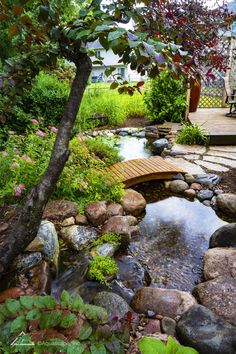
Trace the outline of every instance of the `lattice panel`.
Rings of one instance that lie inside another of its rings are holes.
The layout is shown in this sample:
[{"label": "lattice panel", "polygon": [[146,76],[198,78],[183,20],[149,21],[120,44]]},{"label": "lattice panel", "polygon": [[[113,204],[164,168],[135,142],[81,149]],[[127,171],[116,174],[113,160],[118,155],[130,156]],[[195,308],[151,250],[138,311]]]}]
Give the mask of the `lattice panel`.
[{"label": "lattice panel", "polygon": [[221,74],[215,70],[213,70],[213,73],[216,77],[215,81],[207,82],[202,81],[201,92],[199,107],[204,108],[219,108],[223,107],[224,87],[224,82],[223,78]]}]

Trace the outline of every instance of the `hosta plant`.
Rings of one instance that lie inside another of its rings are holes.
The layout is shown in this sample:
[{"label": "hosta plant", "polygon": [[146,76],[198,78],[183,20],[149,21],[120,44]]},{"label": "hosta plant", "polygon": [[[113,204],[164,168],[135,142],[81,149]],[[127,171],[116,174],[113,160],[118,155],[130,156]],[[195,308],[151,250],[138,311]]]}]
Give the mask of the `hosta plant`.
[{"label": "hosta plant", "polygon": [[156,340],[158,339],[147,337],[143,337],[139,342],[138,347],[142,354],[198,354],[198,353],[195,349],[178,344],[172,337],[168,337],[168,341],[165,345],[161,340]]}]

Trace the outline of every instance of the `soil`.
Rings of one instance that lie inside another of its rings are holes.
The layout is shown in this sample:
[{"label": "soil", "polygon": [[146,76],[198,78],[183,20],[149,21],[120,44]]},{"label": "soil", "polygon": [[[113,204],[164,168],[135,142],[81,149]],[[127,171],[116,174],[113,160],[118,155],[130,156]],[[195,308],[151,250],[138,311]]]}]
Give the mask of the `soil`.
[{"label": "soil", "polygon": [[221,173],[216,173],[222,177],[222,178],[221,182],[217,185],[217,189],[221,189],[226,193],[236,193],[236,169],[232,169],[227,172]]}]

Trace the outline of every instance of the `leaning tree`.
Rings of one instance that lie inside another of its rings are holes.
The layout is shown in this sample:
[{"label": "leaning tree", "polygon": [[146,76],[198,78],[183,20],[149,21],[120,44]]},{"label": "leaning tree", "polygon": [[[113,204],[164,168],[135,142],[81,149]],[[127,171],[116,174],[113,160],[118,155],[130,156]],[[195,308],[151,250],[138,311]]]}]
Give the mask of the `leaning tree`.
[{"label": "leaning tree", "polygon": [[[151,11],[151,2],[147,0],[123,0],[119,1],[85,0],[70,1],[62,0],[5,0],[0,3],[0,33],[7,33],[11,56],[7,58],[7,50],[1,59],[4,66],[0,74],[0,86],[3,103],[0,113],[0,121],[4,122],[6,110],[14,106],[14,101],[20,97],[23,89],[30,89],[32,81],[41,69],[55,69],[59,58],[63,58],[74,64],[76,68],[75,76],[71,86],[71,90],[59,128],[48,166],[39,183],[31,189],[21,204],[18,218],[11,228],[7,238],[0,239],[0,275],[4,273],[14,257],[27,247],[37,233],[45,206],[53,191],[60,175],[69,156],[69,141],[76,117],[92,67],[92,61],[94,54],[90,44],[98,39],[105,50],[111,49],[114,53],[120,57],[120,61],[126,64],[131,64],[131,68],[136,70],[143,75],[147,74],[151,77],[158,75],[161,69],[166,68],[175,73],[187,72],[196,65],[193,55],[191,59],[180,44],[171,37],[160,38],[154,30],[154,37],[151,30],[144,31],[144,29],[154,29],[158,20],[157,12]],[[111,87],[132,95],[134,91],[140,89],[141,83],[131,86],[125,83],[114,82]],[[128,22],[132,20],[134,30],[127,30],[119,24]],[[113,68],[106,68],[106,75],[112,74]],[[166,0],[159,3],[165,4]]]}]

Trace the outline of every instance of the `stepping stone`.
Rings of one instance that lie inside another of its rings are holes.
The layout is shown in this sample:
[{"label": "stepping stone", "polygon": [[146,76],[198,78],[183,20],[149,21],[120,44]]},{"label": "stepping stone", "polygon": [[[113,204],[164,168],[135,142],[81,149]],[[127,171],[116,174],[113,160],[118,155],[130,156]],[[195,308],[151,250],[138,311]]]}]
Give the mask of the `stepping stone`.
[{"label": "stepping stone", "polygon": [[234,168],[236,168],[236,161],[234,160],[226,159],[221,157],[213,156],[204,156],[203,159],[205,161],[207,161],[220,164],[228,166]]},{"label": "stepping stone", "polygon": [[215,151],[213,150],[212,152],[210,149],[210,152],[209,150],[205,156],[209,155],[214,156],[218,156],[231,159],[234,160],[236,160],[236,153],[227,152]]},{"label": "stepping stone", "polygon": [[210,146],[210,150],[215,151],[229,152],[233,152],[236,153],[236,146]]},{"label": "stepping stone", "polygon": [[195,175],[196,174],[203,174],[204,172],[204,170],[199,166],[195,165],[195,164],[185,160],[184,158],[179,158],[169,157],[165,159],[165,160],[176,165],[186,171],[187,173]]},{"label": "stepping stone", "polygon": [[184,158],[191,161],[192,160],[198,160],[200,157],[200,155],[194,154],[190,154],[188,155],[184,155]]},{"label": "stepping stone", "polygon": [[195,161],[196,164],[205,168],[209,170],[221,172],[228,172],[229,170],[229,168],[222,166],[218,164],[213,163],[206,161],[196,160],[198,161]]},{"label": "stepping stone", "polygon": [[174,145],[171,151],[176,151],[174,150],[180,151],[184,151],[188,154],[202,154],[206,153],[206,148],[205,146],[195,145],[178,144],[174,144]]}]

